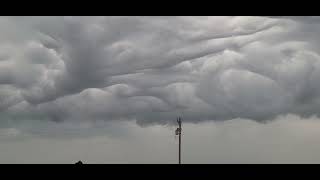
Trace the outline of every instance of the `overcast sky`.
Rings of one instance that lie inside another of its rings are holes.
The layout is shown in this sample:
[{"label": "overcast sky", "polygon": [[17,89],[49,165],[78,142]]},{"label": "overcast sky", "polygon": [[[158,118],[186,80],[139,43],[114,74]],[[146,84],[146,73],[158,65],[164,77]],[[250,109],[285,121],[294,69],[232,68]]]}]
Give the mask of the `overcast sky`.
[{"label": "overcast sky", "polygon": [[320,163],[320,17],[288,17],[284,16],[264,17],[144,17],[0,17],[0,163],[73,163],[81,159],[84,163],[177,163],[177,140],[174,135],[176,116],[183,116],[182,163]]}]

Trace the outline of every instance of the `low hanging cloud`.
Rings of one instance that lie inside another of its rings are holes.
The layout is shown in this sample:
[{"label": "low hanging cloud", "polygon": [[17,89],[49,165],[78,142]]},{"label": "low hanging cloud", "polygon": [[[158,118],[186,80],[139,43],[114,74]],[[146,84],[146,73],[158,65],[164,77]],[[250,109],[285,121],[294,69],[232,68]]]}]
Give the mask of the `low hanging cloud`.
[{"label": "low hanging cloud", "polygon": [[293,114],[301,116],[319,115],[320,99],[320,79],[319,32],[320,22],[318,17],[228,17],[0,17],[0,24],[0,103],[1,119],[39,119],[59,121],[125,120],[136,120],[138,124],[168,124],[178,115],[182,115],[185,120],[193,123],[209,120],[225,120],[239,118],[245,118],[258,121],[271,120],[280,115]]}]

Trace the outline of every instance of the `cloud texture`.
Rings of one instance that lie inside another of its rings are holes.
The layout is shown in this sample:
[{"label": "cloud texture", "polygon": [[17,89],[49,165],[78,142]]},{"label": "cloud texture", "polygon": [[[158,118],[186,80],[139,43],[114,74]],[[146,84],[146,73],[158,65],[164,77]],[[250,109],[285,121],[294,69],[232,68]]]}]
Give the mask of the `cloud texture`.
[{"label": "cloud texture", "polygon": [[176,115],[182,115],[185,121],[196,123],[207,120],[226,120],[238,118],[252,119],[260,122],[273,119],[279,115],[294,114],[300,116],[320,115],[320,69],[319,42],[320,21],[318,17],[233,17],[228,17],[0,17],[0,107],[2,123],[8,120],[21,120],[82,121],[102,120],[106,121],[121,120],[136,120],[139,125],[158,124],[166,124],[174,121]]}]

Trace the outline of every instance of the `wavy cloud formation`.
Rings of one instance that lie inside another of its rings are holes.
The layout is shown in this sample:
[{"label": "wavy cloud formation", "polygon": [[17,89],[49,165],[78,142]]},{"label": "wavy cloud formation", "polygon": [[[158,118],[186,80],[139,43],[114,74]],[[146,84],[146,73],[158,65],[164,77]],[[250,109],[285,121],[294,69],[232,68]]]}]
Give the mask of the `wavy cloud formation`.
[{"label": "wavy cloud formation", "polygon": [[185,121],[196,122],[207,120],[225,120],[239,118],[245,118],[259,121],[270,120],[280,115],[293,114],[301,116],[320,115],[320,79],[319,32],[320,22],[318,17],[0,17],[0,103],[1,119],[45,119],[59,121],[121,120],[119,119],[136,120],[138,124],[168,124],[178,115],[183,115]]}]

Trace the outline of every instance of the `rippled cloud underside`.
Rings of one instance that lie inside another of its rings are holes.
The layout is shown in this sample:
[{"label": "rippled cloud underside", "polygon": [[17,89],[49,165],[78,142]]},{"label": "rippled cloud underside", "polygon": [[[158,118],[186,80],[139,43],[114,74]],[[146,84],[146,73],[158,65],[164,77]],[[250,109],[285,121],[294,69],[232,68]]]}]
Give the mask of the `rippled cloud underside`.
[{"label": "rippled cloud underside", "polygon": [[169,124],[177,115],[182,115],[186,122],[218,121],[242,118],[263,122],[283,115],[292,114],[299,116],[317,116],[320,112],[320,36],[320,19],[316,17],[233,17],[228,17],[0,17],[0,97],[1,125],[11,120],[23,121],[34,120],[63,122],[92,121],[99,120],[108,121],[135,120],[139,125],[160,124]]}]

